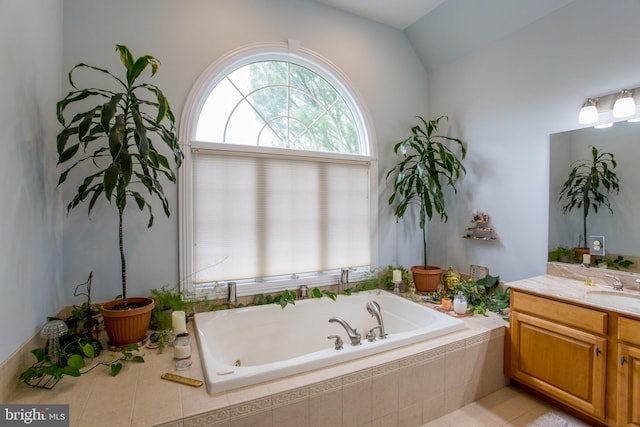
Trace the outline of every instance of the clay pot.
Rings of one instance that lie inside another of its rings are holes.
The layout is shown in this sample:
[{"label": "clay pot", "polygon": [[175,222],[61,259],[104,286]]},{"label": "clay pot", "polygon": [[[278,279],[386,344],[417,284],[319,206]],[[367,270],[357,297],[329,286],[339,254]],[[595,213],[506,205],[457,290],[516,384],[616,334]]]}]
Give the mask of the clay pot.
[{"label": "clay pot", "polygon": [[427,270],[422,266],[414,266],[410,269],[413,275],[413,279],[417,292],[432,292],[436,291],[441,281],[441,278],[443,271],[440,267],[432,266],[427,266]]},{"label": "clay pot", "polygon": [[129,309],[119,309],[118,307],[122,304],[122,300],[113,300],[102,304],[100,311],[104,319],[104,323],[106,331],[109,337],[110,344],[117,347],[122,347],[131,344],[138,343],[144,339],[149,326],[151,316],[151,312],[155,305],[153,299],[144,297],[132,297],[127,299]]}]

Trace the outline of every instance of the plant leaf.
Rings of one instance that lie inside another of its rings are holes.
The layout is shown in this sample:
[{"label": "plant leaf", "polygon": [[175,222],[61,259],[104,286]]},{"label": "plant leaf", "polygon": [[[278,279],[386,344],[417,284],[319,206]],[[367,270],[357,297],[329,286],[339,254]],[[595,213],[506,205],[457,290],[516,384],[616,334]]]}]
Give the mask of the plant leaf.
[{"label": "plant leaf", "polygon": [[112,376],[116,376],[121,370],[123,366],[122,363],[114,363],[110,365],[110,375]]}]

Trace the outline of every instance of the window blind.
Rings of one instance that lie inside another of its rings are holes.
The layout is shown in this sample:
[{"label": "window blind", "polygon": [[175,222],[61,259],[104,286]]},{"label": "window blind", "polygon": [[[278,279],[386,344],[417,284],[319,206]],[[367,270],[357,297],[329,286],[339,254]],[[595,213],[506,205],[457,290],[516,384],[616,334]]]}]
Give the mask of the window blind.
[{"label": "window blind", "polygon": [[195,284],[248,279],[258,279],[331,270],[345,267],[370,265],[370,235],[369,163],[361,162],[280,156],[219,152],[198,152],[193,154],[193,267]]}]

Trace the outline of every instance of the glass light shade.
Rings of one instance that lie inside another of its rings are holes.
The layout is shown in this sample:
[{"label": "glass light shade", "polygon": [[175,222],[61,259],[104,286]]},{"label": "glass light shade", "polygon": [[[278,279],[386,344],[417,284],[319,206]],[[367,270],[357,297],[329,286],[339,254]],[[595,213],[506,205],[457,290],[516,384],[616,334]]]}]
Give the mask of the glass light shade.
[{"label": "glass light shade", "polygon": [[613,117],[628,117],[634,115],[636,111],[636,107],[635,102],[630,91],[626,90],[622,91],[620,96],[615,102],[613,109]]},{"label": "glass light shade", "polygon": [[612,122],[609,122],[600,124],[594,126],[594,128],[599,129],[603,129],[608,128],[613,126],[613,124]]},{"label": "glass light shade", "polygon": [[590,124],[598,122],[598,112],[597,108],[595,104],[589,104],[585,103],[585,104],[581,109],[579,115],[579,119],[578,117],[579,124]]}]

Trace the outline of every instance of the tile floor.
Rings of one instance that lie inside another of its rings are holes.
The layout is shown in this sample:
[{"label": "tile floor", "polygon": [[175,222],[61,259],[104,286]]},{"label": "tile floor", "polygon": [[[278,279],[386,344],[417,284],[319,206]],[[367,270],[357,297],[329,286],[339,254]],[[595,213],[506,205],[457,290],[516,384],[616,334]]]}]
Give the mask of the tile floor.
[{"label": "tile floor", "polygon": [[523,427],[548,413],[554,413],[567,421],[566,427],[588,427],[589,425],[575,418],[523,391],[513,387],[507,386],[481,399],[443,416],[424,425],[422,427],[519,427]]}]

